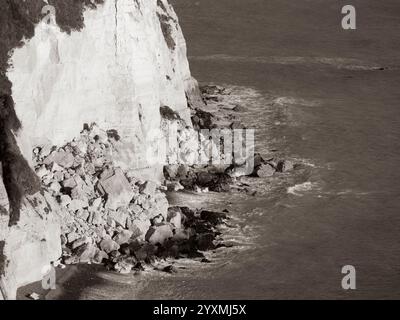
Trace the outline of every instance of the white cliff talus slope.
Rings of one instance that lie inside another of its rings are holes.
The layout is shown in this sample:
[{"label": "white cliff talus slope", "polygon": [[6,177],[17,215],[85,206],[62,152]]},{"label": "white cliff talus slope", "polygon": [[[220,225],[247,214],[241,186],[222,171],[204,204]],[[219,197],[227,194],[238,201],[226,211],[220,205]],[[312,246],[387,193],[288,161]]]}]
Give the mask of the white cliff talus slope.
[{"label": "white cliff talus slope", "polygon": [[[185,93],[187,87],[190,91],[193,85],[186,56],[186,45],[175,14],[166,0],[161,1],[164,6],[157,6],[157,0],[106,0],[104,4],[99,6],[97,10],[86,10],[84,14],[85,29],[70,35],[60,30],[58,26],[42,22],[36,27],[35,36],[22,47],[13,53],[11,61],[13,66],[8,72],[8,76],[12,83],[12,91],[17,114],[22,123],[23,129],[19,136],[19,143],[26,158],[30,160],[32,146],[50,140],[51,144],[59,145],[75,136],[82,128],[83,123],[95,122],[104,129],[116,129],[125,140],[131,141],[136,155],[140,160],[134,165],[140,168],[146,167],[146,161],[142,156],[147,145],[157,143],[151,132],[160,128],[159,105],[167,105],[179,113],[181,117],[190,123]],[[159,15],[164,15],[176,47],[171,49],[167,43],[161,27]]]},{"label": "white cliff talus slope", "polygon": [[[22,124],[22,130],[15,133],[21,151],[28,161],[32,161],[32,150],[34,146],[44,144],[60,145],[76,136],[82,129],[84,123],[96,123],[104,129],[116,129],[135,158],[122,161],[125,165],[141,172],[148,171],[147,178],[155,179],[163,172],[160,164],[149,165],[145,157],[147,146],[151,145],[155,153],[162,142],[154,132],[159,132],[161,121],[159,108],[166,105],[175,111],[190,125],[190,117],[186,95],[195,100],[196,82],[191,78],[186,53],[186,45],[174,11],[166,0],[106,0],[97,9],[84,11],[84,28],[69,35],[54,24],[39,23],[35,30],[35,36],[13,52],[7,76],[12,83],[12,92],[16,112]],[[59,224],[62,220],[62,209],[53,203],[43,216],[43,211],[36,201],[45,203],[46,193],[36,195],[36,200],[23,199],[20,221],[17,226],[7,227],[7,219],[5,215],[0,216],[0,243],[7,259],[2,266],[5,274],[1,275],[1,288],[6,298],[15,298],[16,289],[20,286],[41,279],[41,270],[60,254]],[[1,204],[7,204],[7,199],[3,199]]]}]

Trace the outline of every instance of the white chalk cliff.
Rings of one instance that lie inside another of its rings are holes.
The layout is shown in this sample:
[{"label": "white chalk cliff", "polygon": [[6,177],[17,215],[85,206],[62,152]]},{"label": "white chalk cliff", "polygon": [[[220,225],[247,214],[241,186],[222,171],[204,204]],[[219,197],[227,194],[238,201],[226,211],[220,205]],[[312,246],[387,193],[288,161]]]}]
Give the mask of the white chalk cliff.
[{"label": "white chalk cliff", "polygon": [[[175,111],[190,125],[190,116],[186,98],[196,92],[196,82],[191,76],[186,55],[186,44],[175,13],[167,0],[106,0],[97,9],[84,11],[84,29],[69,34],[62,32],[56,24],[39,23],[36,27],[34,37],[26,41],[23,47],[14,50],[7,75],[12,83],[12,96],[14,100],[16,113],[22,124],[22,129],[15,134],[20,148],[25,158],[31,162],[33,146],[46,144],[59,145],[70,140],[82,130],[83,124],[95,122],[104,129],[115,129],[130,144],[126,146],[135,152],[136,161],[127,160],[125,164],[143,173],[145,168],[149,177],[156,179],[161,173],[161,166],[147,166],[145,155],[147,146],[159,143],[157,136],[151,133],[161,128],[160,106],[168,106]],[[43,195],[37,194],[35,200],[23,199],[20,222],[15,227],[7,227],[5,214],[0,215],[0,241],[5,242],[4,255],[8,258],[3,264],[4,274],[1,279],[2,297],[14,298],[17,287],[42,279],[42,269],[60,256],[60,223],[63,213],[61,208]],[[51,210],[46,216],[41,215],[42,209],[33,208],[32,203],[37,201]],[[1,183],[0,188],[0,198],[3,204],[8,203]]]},{"label": "white chalk cliff", "polygon": [[[52,144],[59,145],[75,136],[82,128],[83,124],[95,122],[104,129],[117,129],[120,135],[133,143],[140,155],[144,150],[139,149],[153,142],[151,132],[159,128],[161,120],[159,110],[160,106],[166,105],[178,112],[183,119],[190,122],[185,93],[193,84],[186,55],[186,45],[175,13],[166,0],[106,0],[104,4],[99,6],[96,10],[86,10],[84,14],[85,27],[79,32],[73,32],[69,35],[61,31],[57,25],[41,22],[36,28],[34,37],[21,48],[14,51],[11,60],[13,67],[8,70],[8,77],[12,83],[12,93],[15,103],[15,109],[24,129],[19,135],[19,142],[27,159],[29,160],[33,145],[44,143],[49,140]],[[169,33],[173,43],[169,44],[164,33]],[[162,24],[167,24],[165,29],[163,34]],[[146,163],[138,163],[140,168]]]}]

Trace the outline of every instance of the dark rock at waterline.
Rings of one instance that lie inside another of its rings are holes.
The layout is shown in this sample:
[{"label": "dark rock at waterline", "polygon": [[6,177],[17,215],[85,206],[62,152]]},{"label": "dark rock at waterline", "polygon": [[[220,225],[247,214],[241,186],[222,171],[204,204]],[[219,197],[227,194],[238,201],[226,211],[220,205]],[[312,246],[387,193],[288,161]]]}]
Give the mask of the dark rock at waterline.
[{"label": "dark rock at waterline", "polygon": [[109,258],[108,254],[103,251],[99,250],[98,250],[95,255],[93,261],[96,263],[103,263],[104,261],[109,259]]},{"label": "dark rock at waterline", "polygon": [[232,109],[233,111],[238,112],[243,112],[247,110],[243,107],[239,105],[237,105],[233,108]]},{"label": "dark rock at waterline", "polygon": [[223,223],[224,219],[227,219],[227,217],[225,213],[221,212],[217,212],[205,210],[202,210],[200,214],[200,218],[208,222],[209,222],[215,226],[216,225]]},{"label": "dark rock at waterline", "polygon": [[264,159],[260,153],[255,153],[254,156],[254,166],[257,167],[263,164],[266,164],[267,163],[265,159]]},{"label": "dark rock at waterline", "polygon": [[134,252],[135,255],[138,260],[143,261],[147,261],[153,259],[156,254],[157,250],[157,248],[155,245],[148,243],[146,243],[144,244],[136,250]]},{"label": "dark rock at waterline", "polygon": [[168,209],[167,220],[168,222],[172,224],[175,228],[176,229],[181,229],[182,225],[182,214],[180,209],[178,208],[180,207],[171,207]]},{"label": "dark rock at waterline", "polygon": [[117,250],[115,250],[109,253],[109,258],[111,261],[115,263],[120,256],[122,256],[122,254]]},{"label": "dark rock at waterline", "polygon": [[123,255],[130,255],[131,253],[130,249],[130,245],[128,243],[124,243],[123,245],[122,243],[119,249],[119,252]]},{"label": "dark rock at waterline", "polygon": [[281,160],[277,163],[276,168],[276,172],[278,172],[282,173],[290,171],[294,169],[294,165],[292,161],[286,160]]},{"label": "dark rock at waterline", "polygon": [[174,266],[170,265],[167,266],[162,269],[162,271],[169,273],[176,273],[178,272]]},{"label": "dark rock at waterline", "polygon": [[118,257],[115,261],[115,265],[113,266],[114,270],[122,274],[126,274],[131,272],[131,271],[136,265],[138,261],[137,260],[135,257],[127,255],[128,256],[122,256]]},{"label": "dark rock at waterline", "polygon": [[227,165],[221,165],[217,166],[213,165],[199,166],[193,166],[191,167],[184,165],[177,166],[175,165],[164,166],[164,176],[167,181],[167,188],[171,183],[176,183],[183,188],[187,190],[195,190],[200,189],[205,191],[224,192],[229,191],[232,181],[231,177],[227,174],[225,172]]},{"label": "dark rock at waterline", "polygon": [[266,165],[262,165],[255,170],[255,176],[262,178],[269,177],[273,176],[276,171],[274,167],[269,164],[264,164]]},{"label": "dark rock at waterline", "polygon": [[206,233],[202,234],[199,234],[197,238],[197,244],[198,250],[202,251],[211,250],[215,249],[215,245],[214,243],[215,235],[212,233]]},{"label": "dark rock at waterline", "polygon": [[215,126],[213,122],[213,118],[215,116],[209,112],[196,108],[194,114],[191,118],[193,126],[195,130],[206,129],[211,129],[215,128]]},{"label": "dark rock at waterline", "polygon": [[204,223],[194,223],[192,226],[192,227],[196,234],[206,233],[211,232],[213,232],[213,226],[211,223],[204,221],[202,222]]},{"label": "dark rock at waterline", "polygon": [[291,171],[297,167],[292,161],[288,160],[281,160],[277,161],[273,158],[269,159],[265,159],[258,153],[254,154],[253,162],[254,170],[249,174],[246,165],[252,162],[249,160],[239,164],[233,164],[226,169],[226,174],[232,177],[248,176],[253,177],[270,177],[276,172],[283,173]]},{"label": "dark rock at waterline", "polygon": [[152,226],[148,231],[145,236],[146,241],[147,241],[153,244],[164,244],[165,241],[173,237],[173,230],[171,225],[169,224],[163,224],[156,226]]},{"label": "dark rock at waterline", "polygon": [[193,240],[189,242],[181,243],[179,246],[180,257],[195,258],[204,258],[204,253],[203,255],[200,251],[199,253],[197,243],[194,238]]},{"label": "dark rock at waterline", "polygon": [[168,165],[164,166],[163,172],[166,179],[174,179],[185,178],[187,175],[189,171],[189,167],[187,165],[181,164],[180,165],[176,164],[171,164],[173,165]]},{"label": "dark rock at waterline", "polygon": [[171,239],[165,242],[164,245],[157,245],[158,249],[156,253],[156,256],[161,258],[165,258],[169,257],[174,258],[179,258],[179,252],[180,254],[179,247],[179,242],[178,242]]},{"label": "dark rock at waterline", "polygon": [[226,88],[222,87],[223,86],[211,85],[203,85],[205,86],[201,86],[200,89],[201,93],[205,96],[210,95],[222,95],[226,93]]},{"label": "dark rock at waterline", "polygon": [[224,173],[220,173],[216,172],[217,173],[205,172],[199,172],[201,173],[197,173],[196,178],[194,185],[196,185],[202,188],[207,188],[211,191],[220,192],[224,192],[229,191],[232,181],[231,177]]},{"label": "dark rock at waterline", "polygon": [[225,173],[227,175],[230,177],[236,177],[247,176],[258,177],[257,173],[260,168],[262,165],[267,163],[264,159],[259,153],[255,153],[254,155],[246,159],[245,161],[243,160],[239,163],[235,162],[226,168]]},{"label": "dark rock at waterline", "polygon": [[87,263],[93,260],[97,252],[97,250],[95,246],[91,244],[87,243],[85,243],[74,250],[72,251],[72,255],[64,259],[64,263],[67,264]]},{"label": "dark rock at waterline", "polygon": [[232,122],[229,126],[229,128],[233,130],[238,129],[246,129],[246,126],[242,123],[238,121],[236,121]]},{"label": "dark rock at waterline", "polygon": [[132,237],[133,233],[132,231],[128,230],[122,230],[122,231],[116,234],[113,239],[118,245],[121,245],[128,242],[131,237]]}]

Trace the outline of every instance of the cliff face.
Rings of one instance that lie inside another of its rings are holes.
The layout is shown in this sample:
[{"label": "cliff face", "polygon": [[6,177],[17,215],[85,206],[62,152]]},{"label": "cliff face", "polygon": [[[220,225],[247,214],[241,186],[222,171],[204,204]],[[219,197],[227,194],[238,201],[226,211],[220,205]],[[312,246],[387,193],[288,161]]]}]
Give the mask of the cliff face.
[{"label": "cliff face", "polygon": [[[31,164],[32,151],[35,146],[47,147],[61,144],[71,139],[81,131],[84,124],[95,122],[104,129],[115,129],[126,143],[124,149],[129,150],[121,160],[121,165],[137,170],[137,175],[156,180],[162,173],[162,164],[148,164],[149,146],[153,146],[150,152],[156,153],[161,143],[160,136],[155,134],[161,127],[160,107],[169,106],[190,126],[190,117],[187,98],[196,101],[196,82],[191,77],[186,56],[186,45],[176,15],[167,0],[114,0],[96,1],[97,6],[82,11],[80,28],[67,28],[60,1],[48,1],[56,7],[56,22],[47,23],[43,21],[36,24],[33,36],[12,52],[6,76],[11,83],[11,95],[14,103],[13,108],[20,123],[20,129],[14,126],[2,135],[1,139],[13,142],[27,164]],[[12,194],[6,180],[0,186],[0,286],[3,297],[14,298],[17,287],[42,278],[42,268],[60,256],[60,226],[63,216],[63,209],[42,191],[35,190],[18,196],[16,201],[10,198]],[[19,214],[17,220],[10,223],[11,204],[17,202]],[[7,158],[4,151],[1,160],[3,165],[2,178],[5,174]],[[7,118],[2,116],[2,121],[7,124]],[[84,0],[85,6],[92,3]]]}]

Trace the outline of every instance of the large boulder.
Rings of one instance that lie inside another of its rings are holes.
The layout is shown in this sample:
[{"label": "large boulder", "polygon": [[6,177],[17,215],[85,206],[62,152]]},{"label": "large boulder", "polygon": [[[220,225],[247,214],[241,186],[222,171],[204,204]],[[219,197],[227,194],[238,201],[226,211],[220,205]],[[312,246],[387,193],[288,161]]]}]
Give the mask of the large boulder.
[{"label": "large boulder", "polygon": [[205,210],[202,210],[200,214],[200,218],[214,225],[217,225],[222,223],[227,217],[225,213],[223,212],[217,212]]},{"label": "large boulder", "polygon": [[155,182],[151,181],[147,181],[142,185],[140,187],[140,193],[145,194],[151,196],[153,196],[156,190],[156,186],[157,186]]},{"label": "large boulder", "polygon": [[177,229],[181,229],[182,225],[182,215],[181,211],[179,207],[172,207],[168,208],[167,222],[171,223]]},{"label": "large boulder", "polygon": [[68,152],[63,149],[59,149],[58,151],[55,151],[50,154],[43,162],[45,163],[43,164],[49,165],[55,163],[60,166],[64,168],[69,168],[73,166],[75,160],[74,155],[70,152]]},{"label": "large boulder", "polygon": [[97,252],[97,248],[92,244],[88,243],[85,243],[78,247],[74,250],[72,255],[64,260],[65,264],[69,264],[86,263],[91,262],[94,258]]},{"label": "large boulder", "polygon": [[284,173],[290,171],[294,169],[294,163],[292,161],[288,160],[281,160],[277,163],[276,167],[276,171],[279,172]]},{"label": "large boulder", "polygon": [[115,221],[118,225],[124,228],[126,227],[128,216],[129,218],[129,213],[127,209],[123,207],[121,207],[115,211],[111,211],[109,217]]},{"label": "large boulder", "polygon": [[173,233],[171,225],[167,224],[162,224],[164,225],[155,226],[151,227],[146,234],[145,239],[147,241],[154,245],[157,244],[164,244],[165,241],[173,237]]},{"label": "large boulder", "polygon": [[119,245],[126,243],[128,243],[133,234],[133,231],[127,230],[123,230],[120,232],[115,236],[114,236],[113,240]]},{"label": "large boulder", "polygon": [[98,186],[99,189],[102,194],[107,195],[107,200],[106,207],[110,209],[115,210],[121,207],[128,206],[133,197],[133,191],[130,185],[128,180],[120,168],[117,168],[111,176],[103,178],[99,181]]},{"label": "large boulder", "polygon": [[269,177],[273,176],[275,172],[276,171],[274,167],[269,164],[264,164],[266,165],[262,165],[257,169],[256,174],[257,176],[262,178]]},{"label": "large boulder", "polygon": [[113,251],[115,251],[119,249],[120,247],[120,245],[113,240],[111,239],[105,239],[100,242],[100,248],[105,252],[108,254]]}]

